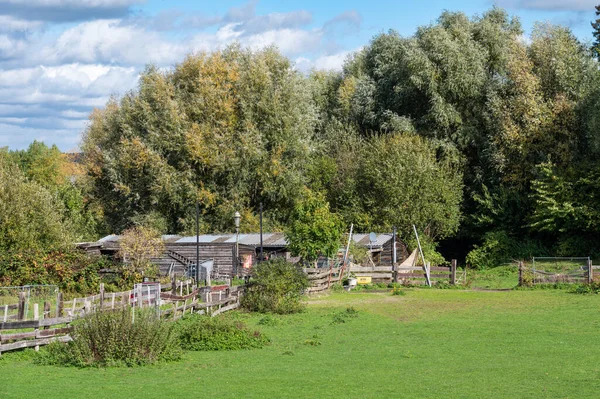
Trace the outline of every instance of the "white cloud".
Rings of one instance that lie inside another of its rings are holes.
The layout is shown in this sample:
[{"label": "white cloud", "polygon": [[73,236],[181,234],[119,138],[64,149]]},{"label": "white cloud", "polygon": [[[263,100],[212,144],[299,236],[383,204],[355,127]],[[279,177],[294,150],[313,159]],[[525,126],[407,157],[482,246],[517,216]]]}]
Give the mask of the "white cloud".
[{"label": "white cloud", "polygon": [[[121,95],[136,87],[140,72],[146,64],[155,64],[161,70],[167,70],[191,52],[219,50],[236,41],[243,46],[258,49],[272,45],[277,46],[284,55],[296,57],[296,69],[306,71],[314,68],[339,70],[348,52],[324,53],[333,48],[331,38],[347,27],[358,28],[361,16],[354,12],[342,13],[320,28],[309,27],[313,22],[312,13],[303,10],[256,15],[256,1],[252,1],[219,15],[207,15],[168,10],[153,16],[132,12],[132,8],[144,0],[0,0],[0,147],[24,148],[34,139],[55,143],[63,150],[75,147],[92,108],[104,106],[111,95]],[[200,30],[210,26],[216,27],[216,31]]]},{"label": "white cloud", "polygon": [[295,29],[283,29],[281,30],[273,30],[248,36],[242,36],[239,40],[242,45],[255,49],[263,48],[270,45],[274,45],[278,47],[283,54],[292,55],[303,53],[318,48],[322,38],[322,32],[318,30],[310,31]]},{"label": "white cloud", "polygon": [[62,33],[54,44],[43,49],[41,60],[51,60],[55,63],[70,62],[119,64],[120,65],[143,65],[148,63],[167,64],[182,59],[186,49],[184,44],[171,42],[164,39],[159,33],[146,30],[138,27],[121,25],[119,20],[99,20],[82,23]]},{"label": "white cloud", "polygon": [[352,53],[361,50],[358,48],[351,51],[343,51],[333,54],[319,56],[313,60],[303,57],[296,58],[295,63],[295,68],[301,72],[306,73],[313,69],[318,70],[341,71],[344,63],[348,56]]}]

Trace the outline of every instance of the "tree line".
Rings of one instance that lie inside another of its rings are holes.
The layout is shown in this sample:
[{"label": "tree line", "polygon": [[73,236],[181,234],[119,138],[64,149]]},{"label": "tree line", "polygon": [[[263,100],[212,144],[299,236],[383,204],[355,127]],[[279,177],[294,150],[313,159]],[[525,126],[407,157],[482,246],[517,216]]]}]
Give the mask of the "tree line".
[{"label": "tree line", "polygon": [[[201,232],[233,231],[233,213],[241,212],[241,232],[258,232],[258,209],[262,202],[265,212],[265,231],[287,231],[307,237],[299,218],[310,220],[307,210],[316,213],[317,227],[342,232],[354,224],[355,231],[390,231],[395,225],[401,239],[412,245],[412,224],[422,230],[430,256],[458,257],[477,267],[493,266],[517,258],[546,255],[567,256],[594,255],[600,253],[600,75],[594,49],[580,42],[567,27],[539,23],[527,39],[518,20],[497,7],[480,16],[469,17],[459,12],[444,12],[435,23],[418,28],[415,34],[406,38],[394,31],[378,34],[363,48],[348,58],[340,72],[312,71],[305,75],[295,70],[292,62],[273,48],[254,51],[234,45],[218,52],[193,54],[167,71],[150,65],[142,73],[136,90],[110,100],[103,109],[94,110],[82,140],[80,162],[73,163],[57,150],[36,142],[26,151],[3,151],[0,159],[0,249],[47,245],[121,232],[133,226],[149,226],[162,233],[194,233],[196,201],[201,204]],[[66,165],[81,169],[65,171]]]}]

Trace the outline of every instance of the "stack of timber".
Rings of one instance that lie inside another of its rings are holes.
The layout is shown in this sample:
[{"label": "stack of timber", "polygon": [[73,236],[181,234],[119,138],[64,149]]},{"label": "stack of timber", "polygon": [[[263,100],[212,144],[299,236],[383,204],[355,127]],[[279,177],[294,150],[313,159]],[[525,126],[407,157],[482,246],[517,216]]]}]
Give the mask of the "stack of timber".
[{"label": "stack of timber", "polygon": [[339,267],[336,268],[332,267],[329,268],[304,268],[303,270],[307,275],[310,285],[310,287],[305,291],[310,294],[311,293],[319,292],[327,290],[334,284],[338,284],[343,280],[341,268]]}]

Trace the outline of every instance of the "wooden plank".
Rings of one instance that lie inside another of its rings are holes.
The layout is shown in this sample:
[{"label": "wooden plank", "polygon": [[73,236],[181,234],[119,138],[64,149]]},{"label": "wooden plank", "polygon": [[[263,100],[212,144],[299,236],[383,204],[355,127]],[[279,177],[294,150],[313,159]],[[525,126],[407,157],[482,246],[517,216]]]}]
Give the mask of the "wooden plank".
[{"label": "wooden plank", "polygon": [[330,274],[329,270],[326,271],[321,273],[307,275],[307,277],[309,281],[325,278],[327,278]]},{"label": "wooden plank", "polygon": [[0,341],[3,342],[10,341],[27,339],[36,338],[45,338],[50,337],[61,334],[66,334],[70,332],[70,327],[65,327],[63,328],[59,328],[26,332],[17,333],[9,334],[0,334]]},{"label": "wooden plank", "polygon": [[6,322],[0,323],[0,330],[9,330],[18,329],[31,328],[35,328],[39,327],[39,325],[40,321],[30,320],[31,321],[26,321]]},{"label": "wooden plank", "polygon": [[24,339],[35,338],[36,336],[36,331],[29,331],[31,332],[27,332],[8,334],[0,334],[0,342],[5,342],[13,340],[19,340]]},{"label": "wooden plank", "polygon": [[213,317],[217,315],[225,312],[231,310],[235,309],[239,307],[239,305],[237,302],[230,305],[225,306],[218,309],[211,314],[211,317]]},{"label": "wooden plank", "polygon": [[57,325],[59,324],[63,324],[70,323],[75,318],[71,317],[60,317],[58,318],[54,318],[41,320],[39,321],[39,325],[40,327]]},{"label": "wooden plank", "polygon": [[40,338],[42,339],[29,340],[21,341],[13,343],[0,345],[0,353],[12,350],[21,349],[29,347],[33,347],[37,346],[46,345],[54,341],[64,342],[68,342],[73,339],[69,336],[62,336],[63,337]]},{"label": "wooden plank", "polygon": [[390,266],[377,266],[373,267],[365,266],[360,266],[352,265],[350,268],[350,272],[392,272],[392,267]]},{"label": "wooden plank", "polygon": [[[425,273],[403,273],[398,275],[399,280],[400,279],[405,278],[410,278],[417,277],[415,278],[425,277]],[[430,274],[431,279],[432,278],[442,278],[451,279],[451,274],[447,273],[449,274],[443,273],[445,274]]]}]

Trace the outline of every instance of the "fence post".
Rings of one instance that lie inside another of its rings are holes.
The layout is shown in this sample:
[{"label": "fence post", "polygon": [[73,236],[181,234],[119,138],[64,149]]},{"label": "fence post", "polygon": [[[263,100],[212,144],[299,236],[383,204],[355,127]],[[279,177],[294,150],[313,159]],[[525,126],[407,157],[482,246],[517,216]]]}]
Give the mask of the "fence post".
[{"label": "fence post", "polygon": [[50,304],[48,301],[44,301],[43,319],[50,318],[51,305]]},{"label": "fence post", "polygon": [[8,318],[8,305],[5,305],[4,307],[4,311],[3,322],[7,322]]},{"label": "fence post", "polygon": [[588,259],[588,282],[590,285],[593,281],[593,271],[592,260],[590,259]]},{"label": "fence post", "polygon": [[523,285],[523,261],[519,261],[518,264],[518,285],[521,286]]},{"label": "fence post", "polygon": [[160,296],[161,292],[160,284],[159,282],[158,288],[155,292],[155,306],[158,319],[160,319],[160,312],[161,300]]},{"label": "fence post", "polygon": [[[34,312],[33,318],[34,320],[39,321],[39,305],[38,303],[34,303],[33,306],[33,314]],[[34,330],[35,332],[35,337],[36,341],[39,335],[39,326],[40,325],[36,326]],[[35,345],[34,349],[35,351],[39,351],[39,345]]]},{"label": "fence post", "polygon": [[20,292],[19,294],[18,313],[18,320],[24,320],[25,316],[25,309],[26,293],[24,292]]},{"label": "fence post", "polygon": [[63,305],[64,307],[63,298],[63,293],[61,292],[59,292],[57,298],[57,317],[62,317],[63,315]]},{"label": "fence post", "polygon": [[456,259],[452,259],[451,262],[451,283],[452,285],[456,285],[456,281],[457,265],[457,261]]},{"label": "fence post", "polygon": [[104,283],[100,283],[100,310],[102,310],[104,305]]}]

